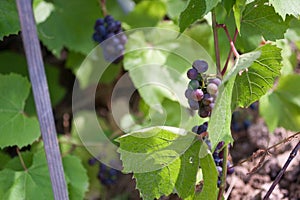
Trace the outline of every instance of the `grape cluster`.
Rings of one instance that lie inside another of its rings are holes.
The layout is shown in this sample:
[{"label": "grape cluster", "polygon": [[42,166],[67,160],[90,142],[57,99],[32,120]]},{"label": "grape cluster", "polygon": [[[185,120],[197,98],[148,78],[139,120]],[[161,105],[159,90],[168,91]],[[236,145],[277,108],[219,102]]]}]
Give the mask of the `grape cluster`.
[{"label": "grape cluster", "polygon": [[[103,53],[105,60],[110,61],[108,62],[119,63],[123,58],[123,56],[127,39],[126,35],[122,32],[121,22],[116,20],[112,17],[112,16],[108,15],[104,17],[106,18],[101,18],[97,19],[94,28],[95,31],[93,35],[93,40],[99,43],[103,49]],[[104,42],[102,42],[106,40],[108,41]]]},{"label": "grape cluster", "polygon": [[[119,171],[113,168],[111,168],[101,163],[99,163],[99,170],[97,176],[97,177],[99,180],[103,185],[112,185],[116,183],[119,175],[120,173]],[[88,160],[88,164],[92,166],[93,165],[97,164],[99,161],[98,162],[97,158],[91,158]]]},{"label": "grape cluster", "polygon": [[[217,185],[219,186],[221,182],[222,171],[223,161],[223,148],[227,148],[228,147],[224,147],[224,142],[222,141],[223,142],[219,142],[213,154],[214,161],[216,165],[218,173],[218,180]],[[228,159],[227,162],[227,174],[230,175],[234,173],[234,169],[235,168],[231,167],[231,163]]]},{"label": "grape cluster", "polygon": [[[203,118],[210,117],[215,104],[215,100],[218,94],[218,88],[221,83],[221,79],[204,74],[208,69],[208,65],[206,61],[200,60],[193,61],[192,68],[188,69],[187,76],[190,80],[188,85],[188,89],[185,91],[185,95],[188,100],[189,105],[192,110],[198,110],[199,116]],[[222,173],[223,159],[223,151],[224,145],[224,141],[218,143],[216,148],[213,154],[214,161],[218,172],[218,186],[220,185]],[[198,126],[193,126],[192,131],[200,136],[206,143],[211,150],[211,144],[208,138],[208,134],[207,130],[208,126],[208,122],[204,122],[204,123]],[[227,174],[233,174],[234,170],[231,166],[230,161],[227,161]]]},{"label": "grape cluster", "polygon": [[208,75],[204,74],[208,70],[208,65],[206,61],[202,60],[197,60],[193,62],[192,68],[187,71],[187,76],[190,80],[188,85],[188,89],[185,91],[185,95],[188,100],[189,105],[192,110],[198,110],[199,117],[205,118],[210,116],[213,108],[215,104],[215,100],[218,93],[218,87],[221,83],[221,79],[217,77],[210,78]]}]

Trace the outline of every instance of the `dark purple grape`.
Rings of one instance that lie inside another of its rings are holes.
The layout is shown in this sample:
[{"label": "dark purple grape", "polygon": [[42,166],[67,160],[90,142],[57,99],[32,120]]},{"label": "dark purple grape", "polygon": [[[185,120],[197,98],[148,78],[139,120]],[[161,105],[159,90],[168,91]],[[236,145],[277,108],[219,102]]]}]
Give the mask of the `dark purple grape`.
[{"label": "dark purple grape", "polygon": [[222,141],[218,143],[216,149],[217,150],[221,150],[223,147],[225,143],[226,142]]},{"label": "dark purple grape", "polygon": [[96,20],[95,27],[94,26],[95,30],[97,26],[101,26],[104,25],[104,19],[100,18]]},{"label": "dark purple grape", "polygon": [[205,121],[203,124],[199,126],[198,130],[198,134],[200,134],[207,131],[208,125],[207,121],[206,123]]},{"label": "dark purple grape", "polygon": [[205,111],[210,112],[212,111],[212,107],[211,109],[210,105],[205,105],[202,107]]},{"label": "dark purple grape", "polygon": [[97,159],[93,157],[94,158],[91,158],[88,160],[88,164],[92,166],[93,165],[94,165],[99,161]]},{"label": "dark purple grape", "polygon": [[234,173],[234,168],[235,167],[231,166],[231,162],[229,161],[227,161],[227,174],[229,175]]},{"label": "dark purple grape", "polygon": [[191,109],[194,110],[198,110],[199,108],[199,103],[198,102],[191,99],[188,99],[188,103]]},{"label": "dark purple grape", "polygon": [[206,61],[202,60],[195,60],[192,65],[197,71],[199,73],[203,73],[207,71],[208,67],[208,63]]},{"label": "dark purple grape", "polygon": [[99,167],[98,178],[101,182],[102,184],[107,185],[111,185],[116,183],[117,181],[118,176],[119,172],[118,170],[111,168],[101,163],[100,163]]},{"label": "dark purple grape", "polygon": [[210,114],[211,113],[203,109],[200,109],[198,113],[200,117],[205,118],[209,116]]},{"label": "dark purple grape", "polygon": [[195,89],[199,88],[200,85],[198,80],[191,80],[188,85],[189,88],[194,90]]},{"label": "dark purple grape", "polygon": [[190,69],[189,69],[187,73],[187,77],[192,80],[196,80],[198,76],[198,73],[196,69],[192,68]]},{"label": "dark purple grape", "polygon": [[209,83],[207,86],[207,92],[212,95],[215,95],[218,91],[218,86],[214,83]]},{"label": "dark purple grape", "polygon": [[198,133],[198,130],[199,126],[195,126],[192,128],[192,132],[197,133]]},{"label": "dark purple grape", "polygon": [[203,95],[204,95],[202,90],[200,89],[195,89],[197,90],[193,90],[191,94],[192,99],[195,101],[201,101],[203,97]]},{"label": "dark purple grape", "polygon": [[104,21],[107,23],[113,22],[114,20],[114,19],[111,15],[107,15],[106,17],[105,15]]},{"label": "dark purple grape", "polygon": [[210,103],[209,105],[211,109],[213,109],[215,105],[215,103]]}]

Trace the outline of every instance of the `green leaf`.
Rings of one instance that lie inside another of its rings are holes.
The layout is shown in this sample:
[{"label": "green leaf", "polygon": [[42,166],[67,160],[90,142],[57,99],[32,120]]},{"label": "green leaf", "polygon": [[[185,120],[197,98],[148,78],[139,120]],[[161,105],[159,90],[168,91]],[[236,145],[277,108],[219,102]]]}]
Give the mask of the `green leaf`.
[{"label": "green leaf", "polygon": [[13,74],[8,75],[4,75],[0,74],[0,113],[0,148],[16,145],[20,148],[29,144],[30,144],[39,138],[40,134],[38,122],[36,118],[29,118],[24,115],[24,111],[25,101],[29,94],[30,88],[30,84],[27,79],[19,75]]},{"label": "green leaf", "polygon": [[[274,45],[267,44],[261,47],[255,51],[261,51],[261,56],[257,59],[254,62],[248,69],[249,70],[244,72],[240,75],[236,76],[232,99],[232,103],[234,109],[236,106],[245,107],[249,106],[250,104],[256,101],[268,91],[273,85],[275,78],[280,75],[280,70],[282,65],[281,63],[282,59],[281,54],[281,50]],[[253,59],[249,60],[252,61]]]},{"label": "green leaf", "polygon": [[299,18],[300,16],[300,5],[298,0],[289,0],[288,2],[283,0],[269,0],[269,1],[272,5],[277,13],[281,16],[284,21],[287,14],[288,15],[292,15],[297,18]]},{"label": "green leaf", "polygon": [[221,0],[190,0],[187,6],[184,11],[180,14],[179,22],[180,32],[183,32],[186,28],[197,20],[203,18],[203,16],[212,10],[220,1]]},{"label": "green leaf", "polygon": [[148,28],[143,30],[139,30],[129,34],[129,39],[126,48],[127,52],[124,57],[124,68],[129,71],[129,75],[134,85],[145,102],[147,104],[152,108],[162,112],[163,109],[161,103],[165,98],[180,102],[181,105],[188,107],[186,98],[183,95],[188,83],[186,76],[186,71],[190,68],[193,61],[197,59],[201,59],[205,60],[210,64],[209,73],[214,73],[215,71],[214,64],[206,50],[193,40],[183,34],[178,39],[178,32],[165,29],[156,29]]},{"label": "green leaf", "polygon": [[0,170],[2,170],[6,164],[8,162],[12,159],[11,158],[6,152],[2,151],[0,151],[0,159],[1,161],[0,166]]},{"label": "green leaf", "polygon": [[122,163],[123,161],[124,173],[133,172],[137,183],[137,187],[141,193],[142,198],[148,200],[161,197],[163,195],[169,195],[175,189],[183,199],[194,195],[194,189],[196,182],[196,177],[199,166],[199,151],[202,143],[196,138],[195,134],[173,127],[153,127],[151,128],[143,129],[121,137],[117,139],[121,147],[117,150],[121,155]]},{"label": "green leaf", "polygon": [[211,117],[208,124],[208,132],[212,147],[212,150],[214,150],[216,146],[220,141],[224,141],[226,145],[227,144],[233,142],[233,139],[231,135],[231,128],[230,130],[231,120],[232,111],[231,104],[232,92],[235,79],[235,77],[231,77],[228,81],[223,83],[219,88],[218,97],[217,95],[215,106],[212,112]]},{"label": "green leaf", "polygon": [[281,77],[278,84],[277,88],[273,92],[263,96],[260,100],[259,112],[263,116],[270,131],[273,132],[276,127],[283,127],[290,130],[295,131],[299,131],[300,127],[300,86],[299,88],[300,80],[300,75],[289,75]]},{"label": "green leaf", "polygon": [[234,3],[233,9],[236,25],[237,28],[240,33],[240,27],[242,19],[242,14],[245,8],[246,4],[246,0],[236,0],[235,5]]},{"label": "green leaf", "polygon": [[34,155],[33,161],[32,165],[28,169],[28,171],[15,171],[11,169],[5,169],[0,172],[0,196],[4,199],[10,200],[17,199],[53,199],[52,189],[49,174],[44,152],[41,152]]},{"label": "green leaf", "polygon": [[204,183],[202,191],[199,193],[197,193],[194,199],[197,200],[213,200],[217,199],[218,192],[217,183],[216,185],[218,178],[218,174],[214,160],[211,154],[207,154],[206,156],[200,159],[200,165],[202,170],[203,178]]},{"label": "green leaf", "polygon": [[73,200],[80,200],[84,199],[84,195],[87,191],[89,186],[88,178],[86,169],[83,166],[80,160],[75,156],[68,155],[68,156],[63,157],[63,165],[66,178],[66,180],[68,187],[69,194],[69,198]]},{"label": "green leaf", "polygon": [[265,5],[263,1],[255,1],[247,5],[243,13],[242,19],[241,30],[241,36],[246,38],[249,37],[253,37],[253,35],[262,35],[266,40],[270,40],[275,41],[276,39],[280,39],[284,37],[284,34],[289,26],[289,20],[283,21],[281,17],[277,14],[272,6]]},{"label": "green leaf", "polygon": [[20,27],[18,15],[16,6],[16,2],[13,0],[1,0],[0,3],[1,10],[0,15],[0,40],[2,40],[4,36],[7,36],[11,34],[17,34],[20,29]]},{"label": "green leaf", "polygon": [[160,0],[154,0],[150,1],[142,1],[136,5],[133,11],[129,13],[129,15],[125,17],[122,21],[123,21],[131,26],[131,28],[145,27],[149,27],[156,26],[160,20],[162,20],[166,13],[166,7],[164,3]]},{"label": "green leaf", "polygon": [[[15,73],[23,75],[28,77],[28,71],[27,64],[25,56],[20,55],[9,51],[4,51],[0,53],[0,73],[6,74],[11,73]],[[45,64],[45,70],[48,84],[51,102],[53,106],[56,106],[63,98],[66,92],[66,89],[60,85],[60,73],[58,68],[56,67],[51,65]],[[35,114],[35,108],[33,96],[31,91],[30,90],[29,98],[27,99],[24,111],[30,116]]]},{"label": "green leaf", "polygon": [[186,2],[182,0],[164,0],[166,5],[167,10],[167,14],[172,20],[177,21],[179,18],[180,13],[183,11],[186,6]]},{"label": "green leaf", "polygon": [[54,9],[49,17],[43,22],[38,25],[39,38],[47,47],[50,50],[58,57],[62,49],[66,47],[71,50],[79,52],[86,55],[90,52],[95,45],[94,44],[92,38],[94,24],[97,18],[101,17],[99,8],[97,5],[97,1],[91,0],[85,1],[82,7],[82,0],[73,0],[72,3],[67,3],[63,0],[54,0],[52,1]]},{"label": "green leaf", "polygon": [[253,51],[255,52],[251,52],[244,54],[243,54],[237,58],[236,62],[232,69],[230,69],[230,70],[226,76],[224,77],[223,82],[225,82],[227,81],[234,76],[236,76],[239,72],[243,70],[247,70],[253,63],[253,62],[261,56],[261,52],[259,51]]},{"label": "green leaf", "polygon": [[[20,199],[42,199],[53,199],[53,195],[49,173],[44,151],[41,151],[34,154],[31,166],[26,166],[28,170],[26,171],[22,170],[18,171],[14,171],[13,169],[7,168],[1,171],[0,172],[0,194],[1,198],[9,200]],[[69,194],[71,199],[83,199],[85,193],[87,189],[88,184],[88,180],[86,174],[86,170],[82,166],[80,162],[76,157],[72,156],[64,156],[63,161],[64,169],[66,173],[66,179],[68,184]]]}]

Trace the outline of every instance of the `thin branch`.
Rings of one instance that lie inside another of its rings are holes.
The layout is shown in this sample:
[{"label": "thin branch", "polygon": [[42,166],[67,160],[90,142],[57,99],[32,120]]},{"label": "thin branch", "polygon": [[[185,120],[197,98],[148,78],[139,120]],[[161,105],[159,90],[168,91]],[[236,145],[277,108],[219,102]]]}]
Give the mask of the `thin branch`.
[{"label": "thin branch", "polygon": [[107,0],[99,0],[100,2],[99,1],[102,12],[103,16],[106,16],[107,14],[106,1]]},{"label": "thin branch", "polygon": [[219,187],[219,191],[217,200],[221,200],[223,198],[223,194],[225,190],[226,184],[227,168],[227,163],[228,151],[228,147],[227,145],[223,147],[223,161],[222,170],[221,183]]},{"label": "thin branch", "polygon": [[[296,136],[300,134],[300,132],[298,132],[288,137],[266,149],[259,149],[259,152],[261,156],[264,155],[265,152],[269,152],[272,149],[280,145],[289,141],[294,138],[296,138]],[[244,160],[243,160],[235,165],[231,167],[239,166],[237,165],[242,165],[243,163],[252,161],[255,157],[260,157],[256,155],[258,154],[253,154],[253,155]]]},{"label": "thin branch", "polygon": [[[223,76],[226,72],[228,67],[229,61],[231,57],[232,53],[232,49],[230,47],[230,50],[225,64],[223,68],[221,73],[222,75]],[[234,37],[232,41],[233,41],[234,44],[235,42],[238,34],[238,30],[236,28],[235,32]]]},{"label": "thin branch", "polygon": [[219,76],[221,72],[220,55],[219,44],[218,39],[217,24],[216,20],[215,9],[213,9],[211,13],[212,13],[212,24],[214,40],[214,45],[216,60],[217,73]]},{"label": "thin branch", "polygon": [[279,182],[282,176],[291,162],[295,157],[296,156],[298,151],[300,148],[300,140],[298,143],[291,152],[290,155],[287,160],[283,167],[278,174],[268,191],[264,197],[263,200],[265,200],[269,199],[269,197],[276,186]]},{"label": "thin branch", "polygon": [[20,160],[22,166],[27,173],[28,169],[26,166],[21,154],[19,149],[17,146],[16,151]]}]

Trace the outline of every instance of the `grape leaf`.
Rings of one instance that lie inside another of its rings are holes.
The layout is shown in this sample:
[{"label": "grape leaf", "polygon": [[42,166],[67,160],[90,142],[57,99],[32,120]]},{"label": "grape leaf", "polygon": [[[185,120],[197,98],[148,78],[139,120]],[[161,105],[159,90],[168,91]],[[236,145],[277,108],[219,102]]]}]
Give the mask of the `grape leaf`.
[{"label": "grape leaf", "polygon": [[2,40],[4,36],[8,36],[10,34],[17,34],[20,29],[20,27],[17,10],[16,6],[16,2],[13,0],[4,0],[0,1],[1,12],[0,13],[0,40]]},{"label": "grape leaf", "polygon": [[182,0],[164,0],[167,8],[167,13],[168,17],[175,21],[177,21],[179,18],[180,13],[184,10],[186,6],[186,2]]},{"label": "grape leaf", "polygon": [[96,19],[100,17],[100,13],[99,8],[96,1],[92,0],[85,1],[82,7],[82,0],[74,0],[70,3],[67,3],[63,0],[54,0],[52,1],[54,9],[49,17],[43,22],[38,25],[38,31],[40,40],[46,45],[48,49],[52,51],[56,56],[60,56],[60,51],[65,47],[71,50],[79,52],[84,54],[88,54],[95,45],[93,42],[92,37],[94,24]]},{"label": "grape leaf", "polygon": [[197,59],[202,59],[207,61],[210,67],[208,73],[215,73],[214,63],[208,53],[197,43],[189,37],[182,35],[178,38],[178,32],[164,29],[156,29],[148,28],[143,30],[137,31],[129,35],[129,39],[126,48],[127,52],[124,57],[124,68],[129,71],[129,75],[134,85],[145,102],[147,104],[152,108],[162,112],[163,109],[161,103],[164,98],[180,102],[181,105],[188,107],[186,98],[183,95],[188,83],[186,76],[186,70],[190,67],[192,62]]},{"label": "grape leaf", "polygon": [[251,52],[244,54],[243,54],[237,58],[236,62],[233,68],[231,68],[227,75],[224,77],[223,82],[227,82],[230,78],[237,75],[240,71],[248,69],[253,63],[253,62],[261,56],[261,52],[259,51],[253,51],[255,52]]},{"label": "grape leaf", "polygon": [[276,12],[285,20],[287,14],[288,15],[292,15],[296,17],[297,18],[299,18],[300,14],[300,5],[298,0],[289,0],[288,2],[283,0],[269,0],[269,1],[273,6]]},{"label": "grape leaf", "polygon": [[241,37],[253,37],[253,35],[261,35],[267,40],[274,40],[283,38],[285,33],[289,26],[289,20],[283,21],[281,17],[277,14],[272,6],[265,5],[263,0],[259,1],[255,1],[247,5],[243,13],[241,27]]},{"label": "grape leaf", "polygon": [[242,18],[242,14],[245,8],[246,4],[246,0],[236,0],[235,5],[234,3],[233,9],[236,25],[237,28],[240,33],[240,27]]},{"label": "grape leaf", "polygon": [[269,44],[258,48],[257,51],[261,51],[261,56],[257,59],[254,62],[248,69],[248,72],[243,72],[241,76],[240,75],[236,76],[232,98],[232,103],[234,109],[237,106],[246,107],[257,100],[269,90],[273,85],[275,78],[280,75],[280,70],[282,65],[281,63],[282,59],[281,54],[281,50],[274,45]]},{"label": "grape leaf", "polygon": [[231,117],[232,111],[231,104],[232,92],[235,79],[235,77],[231,77],[228,81],[223,83],[219,86],[219,90],[214,109],[213,109],[210,120],[208,124],[208,132],[212,147],[212,150],[214,150],[216,146],[220,141],[224,141],[226,145],[227,144],[234,141],[233,140],[231,134],[230,126],[231,122]]},{"label": "grape leaf", "polygon": [[[195,134],[173,127],[153,127],[151,128],[143,129],[118,138],[120,145],[118,151],[121,155],[121,160],[122,160],[125,173],[133,172],[137,183],[137,187],[141,193],[141,197],[144,199],[152,199],[161,197],[163,195],[168,195],[174,191],[174,188],[183,199],[194,195],[194,188],[196,181],[196,177],[199,166],[199,152],[202,142],[196,139]],[[205,153],[208,154],[206,149]]]},{"label": "grape leaf", "polygon": [[221,0],[190,0],[188,3],[187,7],[185,9],[180,15],[179,22],[180,32],[183,32],[186,28],[197,20],[202,18],[202,17],[213,9],[220,1]]},{"label": "grape leaf", "polygon": [[202,171],[204,183],[202,191],[200,193],[196,193],[194,200],[213,200],[217,199],[218,192],[217,183],[216,185],[218,178],[218,173],[215,164],[214,160],[211,154],[209,154],[204,157],[200,159],[200,164]]},{"label": "grape leaf", "polygon": [[[25,56],[20,55],[9,51],[4,51],[0,53],[0,73],[6,74],[11,73],[15,73],[20,74],[24,76],[28,76],[28,73],[27,64]],[[53,106],[57,105],[63,98],[66,92],[66,89],[60,85],[60,75],[59,71],[56,67],[51,65],[45,64],[45,70],[48,84],[51,102]],[[24,111],[30,116],[35,114],[35,108],[33,96],[31,91],[26,103]]]},{"label": "grape leaf", "polygon": [[29,118],[24,115],[24,111],[25,101],[29,94],[30,88],[30,84],[27,79],[19,75],[13,74],[8,75],[4,75],[0,74],[0,113],[0,148],[16,145],[20,148],[29,144],[38,139],[40,135],[39,126],[38,122],[36,118]]},{"label": "grape leaf", "polygon": [[264,118],[268,127],[271,132],[277,127],[283,127],[290,130],[295,131],[299,131],[300,127],[300,86],[299,88],[300,80],[300,76],[294,74],[292,75],[282,76],[279,81],[277,88],[271,93],[264,95],[260,100],[259,112]]},{"label": "grape leaf", "polygon": [[80,200],[84,199],[84,195],[87,191],[89,186],[88,178],[86,169],[83,167],[81,161],[75,156],[68,155],[68,156],[63,157],[63,166],[66,178],[66,180],[68,187],[69,194],[69,198],[73,200]]},{"label": "grape leaf", "polygon": [[[40,151],[35,153],[33,157],[32,166],[27,166],[27,171],[16,171],[10,168],[6,168],[0,172],[0,197],[4,199],[10,200],[17,199],[53,199],[53,195],[49,173],[44,151]],[[71,199],[83,199],[85,191],[87,191],[88,181],[85,170],[82,166],[80,162],[76,157],[67,155],[63,159],[63,163],[66,174],[66,179],[68,184],[69,194]]]}]

